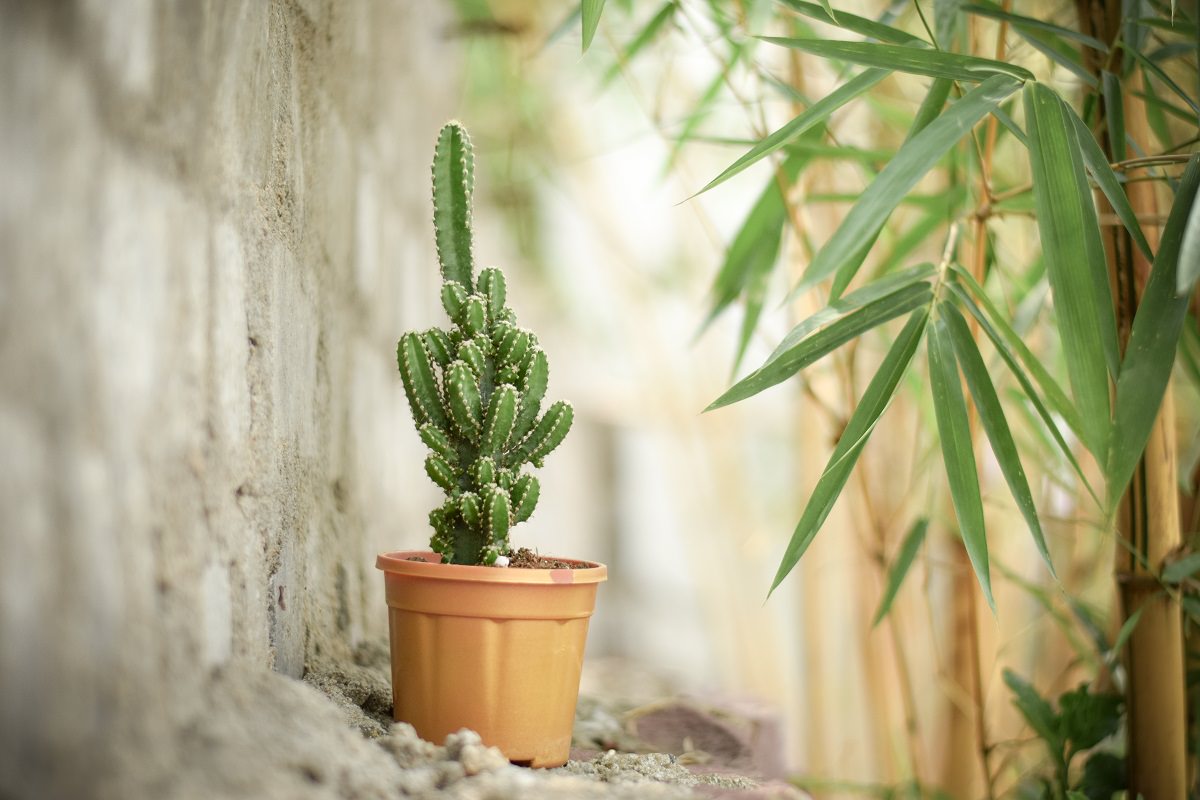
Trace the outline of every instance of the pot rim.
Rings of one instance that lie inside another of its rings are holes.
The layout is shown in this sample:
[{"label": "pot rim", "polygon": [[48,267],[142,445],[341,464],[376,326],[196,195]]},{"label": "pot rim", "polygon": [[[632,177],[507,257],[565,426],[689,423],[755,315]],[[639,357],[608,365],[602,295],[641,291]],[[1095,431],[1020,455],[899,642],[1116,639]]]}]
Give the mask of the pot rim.
[{"label": "pot rim", "polygon": [[[383,553],[377,556],[376,568],[386,573],[426,579],[531,585],[552,584],[582,584],[599,583],[607,580],[607,567],[603,563],[551,556],[547,557],[576,564],[587,564],[584,568],[559,569],[500,568],[489,566],[477,566],[440,563],[441,555],[428,550],[408,550]],[[428,559],[424,561],[408,560],[415,557]]]}]

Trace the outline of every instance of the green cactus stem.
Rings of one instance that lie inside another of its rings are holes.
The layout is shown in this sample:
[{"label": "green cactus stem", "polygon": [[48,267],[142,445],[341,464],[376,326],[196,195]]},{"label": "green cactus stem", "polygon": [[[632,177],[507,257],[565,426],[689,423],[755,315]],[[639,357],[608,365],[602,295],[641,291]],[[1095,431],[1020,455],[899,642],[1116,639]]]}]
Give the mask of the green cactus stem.
[{"label": "green cactus stem", "polygon": [[521,469],[527,463],[540,468],[546,456],[562,442],[573,422],[573,408],[563,400],[541,412],[550,374],[547,359],[534,334],[517,326],[515,313],[508,305],[508,286],[502,270],[491,266],[474,276],[471,227],[471,196],[473,189],[473,153],[467,132],[456,122],[445,125],[436,146],[433,166],[434,228],[443,284],[440,297],[452,327],[405,333],[398,344],[397,360],[407,398],[422,442],[431,450],[424,465],[431,480],[447,494],[444,503],[429,513],[432,549],[454,564],[492,564],[508,550],[511,527],[530,518],[540,498],[538,478]]}]

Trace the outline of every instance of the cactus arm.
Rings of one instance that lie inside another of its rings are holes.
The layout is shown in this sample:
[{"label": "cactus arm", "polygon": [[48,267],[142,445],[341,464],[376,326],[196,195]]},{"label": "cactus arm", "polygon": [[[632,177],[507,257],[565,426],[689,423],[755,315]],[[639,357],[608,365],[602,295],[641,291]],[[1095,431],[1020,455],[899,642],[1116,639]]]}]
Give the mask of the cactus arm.
[{"label": "cactus arm", "polygon": [[486,312],[484,303],[481,297],[477,295],[471,295],[463,306],[461,324],[465,332],[471,336],[481,333],[486,328]]},{"label": "cactus arm", "polygon": [[447,419],[439,399],[437,384],[428,352],[423,343],[420,335],[413,331],[402,335],[397,348],[397,361],[405,391],[417,426],[430,422],[440,427],[446,427]]},{"label": "cactus arm", "polygon": [[430,453],[427,457],[425,463],[425,469],[427,474],[435,484],[448,493],[454,490],[456,482],[456,474],[447,461],[439,455]]},{"label": "cactus arm", "polygon": [[443,126],[438,139],[432,167],[435,240],[443,279],[457,281],[464,286],[473,286],[473,261],[471,231],[471,198],[473,190],[473,150],[466,130],[456,121]]},{"label": "cactus arm", "polygon": [[484,353],[475,339],[471,339],[463,342],[459,345],[457,353],[459,359],[465,362],[472,370],[476,376],[483,376],[486,368]]},{"label": "cactus arm", "polygon": [[448,368],[445,377],[446,394],[451,416],[460,433],[472,442],[478,438],[481,424],[481,398],[475,376],[465,362],[455,361]]},{"label": "cactus arm", "polygon": [[535,509],[540,495],[540,483],[534,475],[524,473],[514,481],[510,493],[513,506],[512,510],[516,523],[528,520]]},{"label": "cactus arm", "polygon": [[460,316],[467,300],[468,293],[462,284],[454,280],[448,280],[443,283],[441,291],[441,299],[443,307],[451,321],[456,323],[460,321]]},{"label": "cactus arm", "polygon": [[459,499],[459,512],[465,524],[469,527],[474,528],[479,528],[481,521],[481,508],[479,495],[473,492],[464,492]]},{"label": "cactus arm", "polygon": [[422,341],[431,357],[432,361],[442,368],[448,365],[453,359],[453,346],[448,333],[437,328],[432,328],[425,331],[422,337]]},{"label": "cactus arm", "polygon": [[495,461],[491,458],[486,456],[481,458],[476,462],[474,470],[474,483],[482,492],[487,486],[495,484],[497,468]]},{"label": "cactus arm", "polygon": [[489,541],[500,549],[506,549],[508,541],[508,536],[511,520],[510,502],[508,493],[497,487],[488,492],[486,500],[485,519]]},{"label": "cactus arm", "polygon": [[520,439],[529,433],[537,417],[548,383],[548,361],[543,350],[536,347],[532,353],[521,384],[521,398],[520,409],[513,433],[513,438]]},{"label": "cactus arm", "polygon": [[484,451],[497,455],[505,448],[515,425],[519,394],[516,388],[509,384],[501,384],[493,393],[490,399],[489,407],[481,444]]},{"label": "cactus arm", "polygon": [[481,271],[477,285],[478,291],[486,296],[489,316],[493,320],[499,319],[505,307],[506,295],[506,282],[503,274],[498,268],[492,267]]},{"label": "cactus arm", "polygon": [[419,435],[423,443],[433,452],[451,464],[457,462],[457,453],[448,435],[441,429],[430,423],[425,423],[419,429]]},{"label": "cactus arm", "polygon": [[573,422],[573,407],[566,401],[558,401],[549,408],[521,445],[519,451],[522,457],[537,466],[541,466],[541,461],[563,441]]},{"label": "cactus arm", "polygon": [[531,338],[528,332],[520,329],[510,329],[501,340],[497,351],[497,355],[501,362],[507,365],[520,365],[525,358],[529,348]]}]

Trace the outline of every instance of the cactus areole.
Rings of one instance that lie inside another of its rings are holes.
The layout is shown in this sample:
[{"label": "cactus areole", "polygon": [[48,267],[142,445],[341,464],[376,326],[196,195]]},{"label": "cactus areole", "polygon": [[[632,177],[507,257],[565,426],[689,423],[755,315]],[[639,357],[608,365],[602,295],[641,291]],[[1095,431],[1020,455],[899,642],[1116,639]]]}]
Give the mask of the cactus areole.
[{"label": "cactus areole", "polygon": [[446,124],[439,134],[432,168],[435,240],[442,278],[441,300],[452,327],[406,332],[398,342],[397,363],[419,436],[429,450],[424,471],[446,494],[445,502],[428,515],[433,530],[430,545],[449,564],[492,565],[509,550],[510,527],[529,518],[537,505],[541,485],[525,466],[541,467],[545,457],[562,442],[573,422],[573,407],[563,400],[542,408],[548,381],[548,361],[533,332],[517,326],[514,312],[506,304],[506,279],[498,268],[490,267],[475,273],[471,226],[471,198],[473,190],[473,149],[466,131],[457,121]]}]

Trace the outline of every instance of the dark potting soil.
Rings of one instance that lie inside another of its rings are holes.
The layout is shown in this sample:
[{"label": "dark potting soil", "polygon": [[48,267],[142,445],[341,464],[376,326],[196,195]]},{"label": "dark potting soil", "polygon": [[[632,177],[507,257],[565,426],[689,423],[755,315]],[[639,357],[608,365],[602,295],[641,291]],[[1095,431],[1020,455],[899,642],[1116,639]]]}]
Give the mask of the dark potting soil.
[{"label": "dark potting soil", "polygon": [[546,569],[577,569],[588,568],[586,563],[574,563],[540,556],[528,548],[523,547],[513,551],[511,550],[506,554],[509,560],[509,568]]}]

